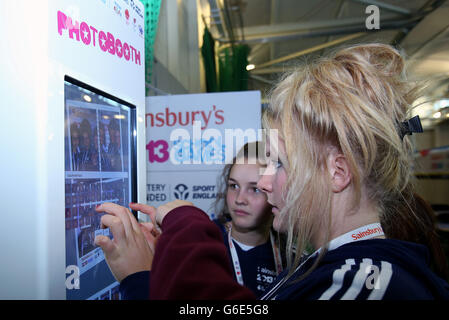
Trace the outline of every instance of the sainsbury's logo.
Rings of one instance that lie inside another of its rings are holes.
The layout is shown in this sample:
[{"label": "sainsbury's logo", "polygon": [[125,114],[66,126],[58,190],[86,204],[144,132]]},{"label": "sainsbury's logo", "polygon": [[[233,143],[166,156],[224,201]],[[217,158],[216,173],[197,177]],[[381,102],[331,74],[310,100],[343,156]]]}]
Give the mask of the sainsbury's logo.
[{"label": "sainsbury's logo", "polygon": [[353,234],[350,236],[354,239],[352,240],[358,240],[363,238],[369,235],[378,234],[383,234],[383,232],[381,228],[379,227],[375,227],[377,228],[367,228],[366,230],[358,232],[357,234]]},{"label": "sainsbury's logo", "polygon": [[79,42],[80,40],[87,46],[92,46],[94,47],[98,45],[102,51],[126,60],[127,61],[133,61],[136,65],[141,65],[141,52],[128,43],[124,42],[109,32],[105,32],[96,28],[93,26],[89,25],[84,21],[80,23],[77,21],[73,22],[72,18],[60,11],[57,12],[58,33],[63,37],[63,30],[67,30],[69,38],[73,39]]},{"label": "sainsbury's logo", "polygon": [[205,125],[200,127],[203,130],[207,128],[209,123],[213,122],[217,125],[223,124],[225,120],[224,115],[224,110],[220,109],[219,110],[214,104],[208,112],[204,110],[198,111],[176,111],[174,112],[168,107],[165,108],[165,112],[158,112],[154,114],[150,112],[145,114],[146,122],[146,126],[157,127],[162,127],[167,126],[171,127],[184,126],[188,126],[192,124],[197,120],[201,121]]}]

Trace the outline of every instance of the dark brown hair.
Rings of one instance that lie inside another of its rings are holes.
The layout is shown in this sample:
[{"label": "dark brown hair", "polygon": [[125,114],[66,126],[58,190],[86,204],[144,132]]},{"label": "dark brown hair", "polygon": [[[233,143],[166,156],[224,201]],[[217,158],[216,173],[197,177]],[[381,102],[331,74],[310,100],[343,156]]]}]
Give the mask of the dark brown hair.
[{"label": "dark brown hair", "polygon": [[[428,249],[430,254],[430,266],[433,271],[445,280],[449,280],[449,274],[447,262],[436,228],[436,215],[432,208],[422,197],[413,192],[411,199],[404,199],[404,201],[395,207],[395,215],[384,215],[382,226],[387,237],[393,239],[413,242],[425,245]],[[413,211],[419,219],[410,219],[409,211]]]}]

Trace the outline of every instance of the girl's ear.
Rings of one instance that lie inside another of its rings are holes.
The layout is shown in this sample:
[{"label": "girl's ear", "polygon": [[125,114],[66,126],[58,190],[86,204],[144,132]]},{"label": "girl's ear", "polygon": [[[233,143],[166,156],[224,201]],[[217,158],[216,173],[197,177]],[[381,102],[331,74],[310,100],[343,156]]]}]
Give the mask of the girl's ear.
[{"label": "girl's ear", "polygon": [[339,152],[335,149],[331,149],[333,150],[329,153],[328,160],[328,169],[330,174],[332,186],[332,192],[337,193],[344,191],[351,181],[352,176],[348,162],[344,155]]}]

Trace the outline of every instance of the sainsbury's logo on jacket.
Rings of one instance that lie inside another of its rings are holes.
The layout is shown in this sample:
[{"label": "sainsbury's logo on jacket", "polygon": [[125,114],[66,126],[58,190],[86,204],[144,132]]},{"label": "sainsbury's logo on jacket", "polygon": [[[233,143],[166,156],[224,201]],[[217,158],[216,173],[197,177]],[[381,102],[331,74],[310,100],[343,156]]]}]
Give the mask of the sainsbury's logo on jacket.
[{"label": "sainsbury's logo on jacket", "polygon": [[382,235],[383,233],[382,228],[378,227],[374,228],[367,228],[366,230],[355,233],[350,236],[354,239],[352,240],[359,240],[369,235],[377,234]]}]

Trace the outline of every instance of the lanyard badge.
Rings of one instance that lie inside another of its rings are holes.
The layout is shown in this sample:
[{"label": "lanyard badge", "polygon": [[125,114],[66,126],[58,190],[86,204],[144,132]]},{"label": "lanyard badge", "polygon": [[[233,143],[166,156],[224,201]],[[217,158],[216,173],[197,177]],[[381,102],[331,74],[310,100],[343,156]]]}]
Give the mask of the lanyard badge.
[{"label": "lanyard badge", "polygon": [[[242,272],[237,252],[234,244],[232,240],[231,233],[232,227],[230,227],[228,233],[228,240],[233,266],[235,273],[237,281],[240,285],[244,285]],[[273,254],[275,262],[276,274],[279,275],[282,270],[282,260],[279,249],[276,244],[272,232],[270,232],[270,237]]]}]

